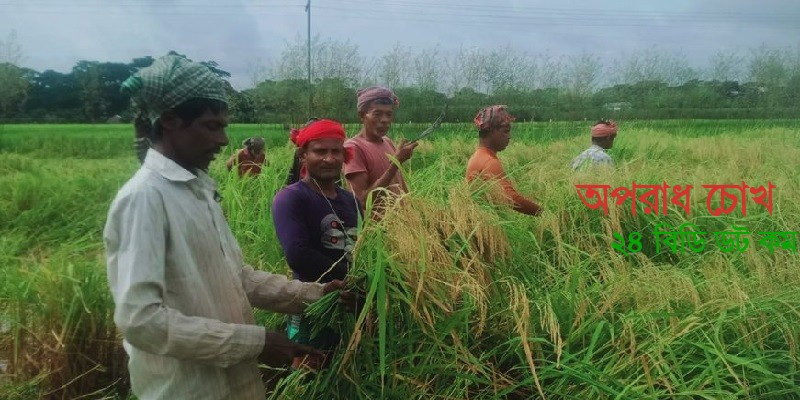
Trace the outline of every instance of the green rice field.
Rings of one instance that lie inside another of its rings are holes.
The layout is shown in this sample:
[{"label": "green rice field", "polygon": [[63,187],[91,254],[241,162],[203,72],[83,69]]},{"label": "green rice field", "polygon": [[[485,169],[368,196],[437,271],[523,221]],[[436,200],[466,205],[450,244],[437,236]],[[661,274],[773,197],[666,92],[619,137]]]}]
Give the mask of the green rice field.
[{"label": "green rice field", "polygon": [[[318,320],[339,330],[344,340],[329,369],[316,374],[269,370],[272,399],[800,399],[800,255],[790,248],[765,248],[756,232],[800,232],[800,120],[666,120],[620,122],[621,129],[611,153],[617,164],[614,169],[572,172],[569,161],[589,146],[589,122],[515,123],[511,145],[499,155],[519,191],[537,199],[546,209],[539,218],[527,217],[493,201],[493,187],[468,187],[463,180],[466,165],[478,138],[471,124],[446,124],[420,146],[404,168],[410,191],[381,221],[365,223],[360,234],[349,282],[367,294],[367,304],[358,316],[322,306]],[[106,278],[102,231],[110,200],[139,166],[133,150],[133,128],[129,125],[0,125],[0,399],[64,399],[131,398],[122,341],[113,324],[113,306]],[[293,152],[287,131],[280,125],[231,125],[231,143],[209,170],[218,182],[224,211],[250,265],[269,271],[288,273],[269,213],[272,197],[283,186]],[[632,213],[629,201],[621,206],[610,204],[608,216],[581,203],[575,184],[603,184],[630,187],[632,182],[643,184],[693,185],[689,212],[670,204],[667,215]],[[653,229],[660,223],[674,228],[687,222],[708,233],[743,227],[752,233],[747,249],[729,252],[711,244],[702,251],[674,252],[664,245],[657,249]],[[742,184],[756,187],[773,183],[772,212],[749,199],[746,215],[738,211],[714,217],[706,207],[707,184]],[[245,137],[265,136],[269,164],[256,179],[241,179],[226,170],[223,163]],[[284,316],[256,310],[258,324],[283,330]],[[411,137],[426,127],[422,124],[395,124],[392,137]],[[632,233],[641,233],[640,250],[627,252]],[[351,136],[359,127],[347,126]]]}]

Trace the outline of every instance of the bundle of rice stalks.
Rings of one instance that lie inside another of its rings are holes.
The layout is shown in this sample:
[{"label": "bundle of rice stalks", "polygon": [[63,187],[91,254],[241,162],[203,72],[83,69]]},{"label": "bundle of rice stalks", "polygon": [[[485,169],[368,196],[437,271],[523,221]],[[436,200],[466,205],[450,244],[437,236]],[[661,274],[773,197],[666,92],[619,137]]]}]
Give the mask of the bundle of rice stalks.
[{"label": "bundle of rice stalks", "polygon": [[[370,398],[392,394],[390,398],[482,398],[518,392],[518,396],[525,397],[531,394],[529,388],[519,389],[519,373],[503,369],[503,365],[518,365],[517,350],[533,371],[533,353],[528,343],[528,300],[521,286],[496,284],[496,278],[503,273],[495,268],[509,252],[509,245],[504,233],[493,219],[497,215],[474,203],[464,187],[452,189],[449,205],[408,195],[386,207],[381,220],[368,222],[360,235],[350,279],[361,283],[367,301],[352,325],[331,322],[350,318],[331,298],[325,298],[310,306],[309,315],[315,323],[332,326],[342,334],[341,348],[328,370],[314,376],[307,395],[335,390],[341,398]],[[512,361],[491,344],[508,338],[490,338],[499,331],[486,327],[513,324],[516,338],[524,342],[524,348],[510,351]],[[510,296],[515,301],[510,305],[496,301]],[[507,314],[509,307],[515,308],[515,313]],[[514,322],[505,322],[509,314]]]},{"label": "bundle of rice stalks", "polygon": [[[385,216],[377,223],[367,226],[361,235],[362,239],[357,248],[357,252],[367,248],[385,247],[386,253],[381,259],[388,258],[399,282],[408,287],[414,317],[428,325],[432,325],[438,313],[452,314],[459,305],[466,301],[472,302],[478,313],[474,322],[475,333],[479,334],[485,327],[488,305],[488,293],[493,281],[491,270],[497,264],[501,264],[509,253],[508,241],[493,213],[489,213],[473,201],[465,184],[451,189],[448,203],[439,203],[429,199],[407,196],[394,202],[393,206],[386,209]],[[374,242],[380,239],[384,242]]]}]

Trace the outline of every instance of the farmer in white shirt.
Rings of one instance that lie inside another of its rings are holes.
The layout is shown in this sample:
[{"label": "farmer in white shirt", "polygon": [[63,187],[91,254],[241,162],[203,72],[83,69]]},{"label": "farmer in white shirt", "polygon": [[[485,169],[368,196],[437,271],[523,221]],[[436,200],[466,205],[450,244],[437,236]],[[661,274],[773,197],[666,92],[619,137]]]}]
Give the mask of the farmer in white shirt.
[{"label": "farmer in white shirt", "polygon": [[600,165],[610,166],[614,165],[613,159],[608,155],[606,151],[612,148],[615,137],[616,138],[618,127],[613,121],[599,120],[591,129],[592,146],[572,160],[572,169],[577,170]]},{"label": "farmer in white shirt", "polygon": [[315,349],[289,341],[284,332],[272,332],[254,324],[252,306],[284,313],[301,314],[307,304],[344,285],[339,280],[327,284],[305,283],[253,269],[243,264],[242,254],[218,204],[214,182],[205,172],[217,153],[226,145],[227,107],[223,82],[206,67],[175,55],[168,55],[136,73],[122,85],[132,94],[135,102],[152,120],[152,148],[148,150],[142,166],[120,190],[111,205],[104,233],[108,278],[115,305],[114,320],[124,339],[123,345],[130,358],[129,369],[133,393],[141,399],[265,399],[265,390],[257,364],[288,365],[294,357],[310,354],[319,355]]}]

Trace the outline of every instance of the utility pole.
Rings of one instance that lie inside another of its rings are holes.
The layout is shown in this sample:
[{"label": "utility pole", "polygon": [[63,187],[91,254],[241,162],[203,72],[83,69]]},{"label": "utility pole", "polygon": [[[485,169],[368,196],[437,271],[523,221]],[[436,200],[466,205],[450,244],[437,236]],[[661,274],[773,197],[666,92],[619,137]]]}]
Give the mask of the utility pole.
[{"label": "utility pole", "polygon": [[307,13],[307,72],[308,94],[308,113],[307,117],[310,119],[313,115],[312,105],[313,95],[311,57],[311,0],[307,0],[306,8],[305,9]]}]

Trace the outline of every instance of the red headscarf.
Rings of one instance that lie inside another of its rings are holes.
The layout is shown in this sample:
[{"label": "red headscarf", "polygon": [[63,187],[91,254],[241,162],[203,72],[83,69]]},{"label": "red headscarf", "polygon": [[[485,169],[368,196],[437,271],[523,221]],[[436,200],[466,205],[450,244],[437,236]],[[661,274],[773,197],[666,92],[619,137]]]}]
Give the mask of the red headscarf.
[{"label": "red headscarf", "polygon": [[474,119],[475,125],[481,130],[512,122],[516,119],[506,110],[506,105],[493,105],[480,110]]},{"label": "red headscarf", "polygon": [[[335,139],[340,139],[343,143],[346,139],[345,130],[341,124],[335,121],[326,119],[322,119],[313,122],[301,129],[292,129],[290,137],[291,141],[299,148],[303,148],[311,141],[330,138]],[[347,164],[353,157],[353,148],[345,148],[344,161]],[[300,173],[301,177],[305,175],[305,166],[302,166]]]},{"label": "red headscarf", "polygon": [[618,127],[613,121],[609,121],[606,123],[599,123],[595,125],[591,128],[591,137],[601,138],[608,137],[617,133]]},{"label": "red headscarf", "polygon": [[361,89],[357,91],[357,111],[364,111],[365,106],[370,102],[382,98],[386,98],[392,101],[393,107],[399,107],[399,100],[392,90],[387,87],[379,86],[370,87]]}]

